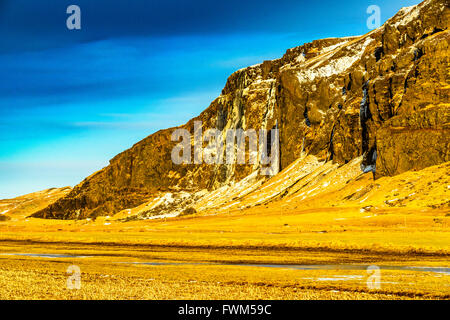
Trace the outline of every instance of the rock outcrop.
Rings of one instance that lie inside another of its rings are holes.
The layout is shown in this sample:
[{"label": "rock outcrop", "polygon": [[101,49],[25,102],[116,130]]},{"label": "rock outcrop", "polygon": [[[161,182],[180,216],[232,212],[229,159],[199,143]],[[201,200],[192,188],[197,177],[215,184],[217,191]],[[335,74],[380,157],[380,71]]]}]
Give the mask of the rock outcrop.
[{"label": "rock outcrop", "polygon": [[[221,94],[204,112],[181,127],[194,134],[194,121],[202,121],[204,133],[208,128],[269,130],[277,126],[280,131],[280,171],[304,155],[310,155],[321,161],[345,164],[362,155],[361,169],[366,172],[373,171],[379,177],[427,167],[450,161],[449,108],[450,83],[449,50],[450,35],[449,30],[450,13],[448,0],[428,0],[416,6],[405,8],[379,28],[363,36],[319,40],[288,50],[282,58],[239,70],[230,76]],[[34,217],[72,219],[114,214],[124,209],[139,206],[163,192],[187,192],[198,195],[202,190],[214,190],[249,177],[262,180],[267,178],[257,175],[259,164],[201,164],[175,165],[171,159],[171,151],[177,142],[170,141],[174,127],[153,134],[111,160],[109,166],[87,178],[77,186],[65,197],[34,215]],[[189,203],[182,201],[180,205],[185,206]]]}]

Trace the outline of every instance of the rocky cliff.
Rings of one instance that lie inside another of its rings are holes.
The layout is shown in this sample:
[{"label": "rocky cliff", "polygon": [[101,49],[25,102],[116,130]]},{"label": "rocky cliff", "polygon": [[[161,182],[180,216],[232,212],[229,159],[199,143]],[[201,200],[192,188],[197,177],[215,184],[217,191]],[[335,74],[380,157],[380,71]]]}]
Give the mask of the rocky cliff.
[{"label": "rocky cliff", "polygon": [[[289,50],[282,58],[239,70],[230,76],[221,94],[204,112],[181,127],[194,134],[194,121],[202,121],[204,133],[208,128],[227,129],[271,129],[278,126],[280,133],[280,170],[285,170],[298,159],[308,154],[318,161],[333,163],[339,167],[361,156],[360,169],[366,172],[374,172],[377,176],[396,175],[409,170],[416,170],[450,161],[449,107],[450,84],[449,44],[450,40],[449,25],[450,13],[448,0],[428,0],[416,6],[405,8],[379,28],[363,36],[317,40]],[[174,128],[158,131],[112,159],[107,167],[85,179],[65,197],[33,215],[37,217],[70,219],[110,215],[123,210],[153,203],[145,213],[149,215],[157,214],[169,204],[177,212],[202,200],[207,191],[219,190],[225,186],[249,184],[254,191],[268,178],[258,175],[259,164],[175,165],[171,159],[171,152],[176,143],[170,140]],[[234,198],[238,200],[245,187]]]}]

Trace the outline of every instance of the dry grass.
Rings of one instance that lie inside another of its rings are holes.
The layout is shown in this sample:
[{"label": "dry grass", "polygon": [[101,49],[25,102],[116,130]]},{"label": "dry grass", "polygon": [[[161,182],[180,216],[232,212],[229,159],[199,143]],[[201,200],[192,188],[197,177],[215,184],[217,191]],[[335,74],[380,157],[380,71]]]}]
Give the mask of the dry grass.
[{"label": "dry grass", "polygon": [[218,215],[213,214],[163,220],[140,221],[123,223],[102,218],[95,221],[72,221],[29,219],[19,221],[0,223],[0,239],[11,239],[56,242],[108,243],[125,244],[140,244],[169,246],[235,247],[316,248],[335,250],[348,250],[398,254],[409,253],[450,254],[449,217],[440,209],[417,209],[395,208],[375,210],[368,212],[361,212],[359,208],[332,208],[283,211],[274,207],[263,208]]},{"label": "dry grass", "polygon": [[[450,296],[448,285],[443,287],[443,277],[427,272],[382,270],[382,288],[376,292],[368,289],[366,284],[367,274],[364,270],[297,270],[235,265],[222,265],[218,262],[210,263],[219,257],[226,257],[233,262],[249,259],[257,259],[265,253],[260,251],[244,251],[178,250],[180,249],[153,251],[140,248],[116,248],[50,245],[47,251],[62,253],[81,253],[98,255],[88,258],[37,258],[18,256],[0,256],[0,299],[411,299],[444,299]],[[66,286],[67,277],[66,270],[70,264],[77,264],[82,272],[82,290],[69,290]],[[302,259],[315,262],[319,255],[305,252],[298,258],[294,252],[283,252],[293,261]],[[174,262],[173,258],[189,264],[161,265],[147,265],[129,264],[129,262]],[[43,252],[42,246],[28,244],[27,251]],[[9,244],[5,251],[25,249],[23,245]],[[272,259],[282,252],[271,252]],[[361,256],[352,258],[363,260],[368,257]],[[338,254],[333,257],[338,260]]]},{"label": "dry grass", "polygon": [[[244,210],[234,209],[217,211],[211,210],[183,217],[160,220],[121,222],[116,217],[74,221],[28,219],[29,210],[44,204],[39,195],[0,202],[5,207],[18,209],[7,214],[13,219],[0,222],[0,281],[0,299],[429,299],[450,299],[450,279],[448,274],[408,270],[381,269],[381,289],[377,291],[369,290],[366,283],[368,275],[364,267],[356,270],[333,268],[326,270],[292,270],[288,265],[377,265],[381,267],[396,266],[449,267],[450,247],[450,220],[448,203],[448,163],[433,168],[378,180],[376,186],[367,187],[374,183],[366,176],[359,177],[338,187],[331,184],[336,175],[346,176],[346,172],[334,171],[326,191],[316,186],[328,183],[325,179],[289,189],[289,194],[272,202]],[[66,286],[66,268],[73,263],[81,267],[82,273],[82,290],[68,290]],[[45,258],[11,255],[13,253],[52,253],[90,256],[86,258]],[[285,264],[287,268],[256,267],[248,264]],[[133,264],[129,262],[158,262],[175,264],[151,265]],[[310,192],[305,200],[300,194]],[[53,201],[60,195],[54,194]]]},{"label": "dry grass", "polygon": [[[104,221],[62,221],[31,219],[0,223],[0,250],[4,253],[55,253],[94,256],[90,258],[39,258],[0,255],[0,298],[7,299],[406,299],[446,299],[450,297],[449,276],[430,272],[382,270],[382,288],[377,293],[369,290],[366,284],[367,274],[365,270],[296,270],[261,267],[220,265],[213,264],[342,264],[448,267],[449,247],[448,217],[436,211],[407,211],[393,208],[370,218],[355,208],[323,209],[280,213],[268,208],[261,208],[260,211],[189,217],[159,221],[120,222],[112,220],[106,226]],[[66,269],[71,263],[81,266],[83,288],[79,291],[65,289]],[[184,262],[189,264],[153,266],[126,264],[114,262],[149,262]],[[436,216],[443,221],[437,224]],[[347,280],[348,275],[356,278]]]}]

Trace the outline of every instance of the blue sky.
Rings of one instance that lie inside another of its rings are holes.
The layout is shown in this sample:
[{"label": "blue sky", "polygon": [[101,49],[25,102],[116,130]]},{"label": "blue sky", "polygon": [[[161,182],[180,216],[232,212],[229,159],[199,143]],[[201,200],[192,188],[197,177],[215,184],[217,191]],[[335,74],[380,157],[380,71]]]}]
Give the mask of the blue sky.
[{"label": "blue sky", "polygon": [[[404,6],[414,5],[420,1],[374,0],[324,1],[260,0],[196,1],[174,0],[158,1],[70,0],[0,0],[0,116],[0,198],[7,198],[51,187],[59,187],[77,184],[85,177],[107,165],[112,157],[157,130],[182,124],[205,109],[213,99],[219,95],[229,75],[237,69],[279,57],[289,48],[320,38],[358,35],[368,32],[366,7],[373,4],[380,5],[383,22]],[[80,5],[82,15],[82,29],[69,31],[66,27],[66,8],[72,4]]]}]

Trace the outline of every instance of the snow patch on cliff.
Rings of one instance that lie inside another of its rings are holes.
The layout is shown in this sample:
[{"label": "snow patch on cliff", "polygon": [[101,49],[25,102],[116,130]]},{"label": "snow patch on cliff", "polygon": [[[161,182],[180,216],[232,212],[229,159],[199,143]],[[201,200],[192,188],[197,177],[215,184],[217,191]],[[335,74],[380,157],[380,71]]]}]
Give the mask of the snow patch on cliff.
[{"label": "snow patch on cliff", "polygon": [[402,8],[399,12],[402,16],[400,20],[396,21],[393,25],[396,27],[401,26],[399,25],[403,26],[411,22],[419,17],[419,14],[420,10],[417,4],[414,6],[406,7]]},{"label": "snow patch on cliff", "polygon": [[[340,58],[332,60],[332,56],[325,55],[320,59],[311,67],[300,70],[297,74],[298,80],[300,84],[314,81],[317,78],[321,78],[330,77],[334,75],[340,74],[348,69],[356,62],[360,59],[366,48],[370,43],[374,41],[371,37],[367,37],[364,42],[360,42],[349,48],[353,50],[353,55],[344,56]],[[324,67],[319,67],[322,63],[326,61],[328,59],[327,63]]]},{"label": "snow patch on cliff", "polygon": [[325,53],[330,52],[343,45],[349,42],[349,40],[344,40],[346,41],[343,41],[331,46],[325,47],[321,50],[321,53]]}]

